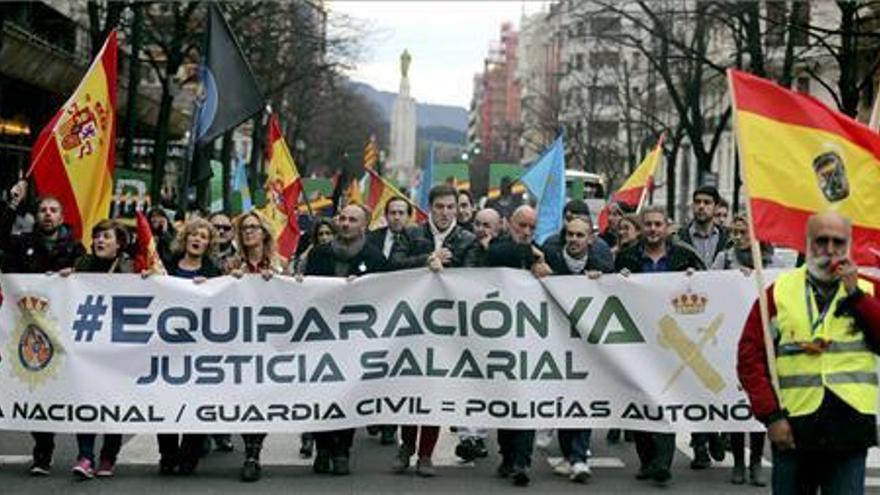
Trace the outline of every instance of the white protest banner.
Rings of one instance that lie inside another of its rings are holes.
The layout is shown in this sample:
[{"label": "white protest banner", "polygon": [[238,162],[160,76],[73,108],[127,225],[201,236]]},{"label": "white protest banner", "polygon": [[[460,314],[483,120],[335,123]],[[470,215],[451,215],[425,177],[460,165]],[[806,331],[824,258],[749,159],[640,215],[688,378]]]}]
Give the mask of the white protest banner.
[{"label": "white protest banner", "polygon": [[143,280],[136,275],[75,274],[67,278],[42,275],[0,275],[4,298],[0,320],[0,429],[72,432],[278,432],[311,431],[377,424],[420,424],[523,428],[595,427],[664,431],[758,430],[735,374],[736,343],[757,291],[753,280],[737,271],[686,274],[606,275],[595,281],[582,276],[535,278],[528,272],[503,269],[463,269],[434,274],[424,269],[373,275],[354,280],[308,277],[302,282],[282,276],[265,282],[259,276],[223,277],[198,285],[189,280],[161,277]]}]

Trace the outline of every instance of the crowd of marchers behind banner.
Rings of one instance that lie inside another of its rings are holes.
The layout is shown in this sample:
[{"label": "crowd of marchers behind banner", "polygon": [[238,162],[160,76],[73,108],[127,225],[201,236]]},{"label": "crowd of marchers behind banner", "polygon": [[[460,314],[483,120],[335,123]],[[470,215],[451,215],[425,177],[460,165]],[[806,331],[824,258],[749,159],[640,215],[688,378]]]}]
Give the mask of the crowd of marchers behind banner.
[{"label": "crowd of marchers behind banner", "polygon": [[[684,277],[701,270],[736,269],[748,274],[755,266],[747,217],[733,214],[714,186],[701,186],[692,193],[692,219],[678,226],[669,220],[665,208],[649,205],[637,213],[620,203],[608,204],[608,225],[599,233],[586,203],[575,198],[565,205],[562,230],[539,245],[535,240],[536,210],[506,188],[498,198],[475,200],[469,191],[439,184],[430,191],[428,222],[412,225],[413,203],[399,196],[384,203],[384,227],[368,230],[372,212],[358,203],[342,207],[330,218],[312,217],[295,256],[285,262],[278,256],[270,225],[254,210],[236,216],[194,208],[172,218],[159,206],[146,212],[158,254],[169,276],[187,278],[198,284],[212,277],[258,275],[264,278],[324,276],[355,277],[370,273],[423,267],[436,272],[463,267],[507,267],[529,271],[536,277],[579,275],[594,279],[613,273],[683,272]],[[859,493],[863,492],[866,451],[876,443],[877,380],[874,359],[880,340],[880,304],[874,284],[861,278],[849,256],[852,226],[848,220],[834,213],[814,214],[806,225],[806,248],[795,269],[767,244],[759,250],[764,267],[792,268],[766,290],[774,331],[775,371],[768,370],[763,327],[756,304],[748,318],[739,346],[737,370],[756,417],[767,426],[774,469],[770,479],[775,493]],[[88,252],[73,236],[58,200],[48,197],[34,199],[35,211],[27,211],[28,185],[22,180],[9,191],[0,216],[0,261],[4,273],[37,273],[67,277],[79,272],[134,273],[134,230],[109,218],[91,226],[92,245]],[[732,454],[731,483],[763,486],[769,481],[762,464],[767,433],[692,433],[690,469],[703,470]],[[380,449],[388,448],[389,471],[432,477],[442,473],[431,462],[441,427],[378,425],[366,429]],[[208,453],[234,451],[231,435],[162,434],[157,437],[160,475],[190,475]],[[610,430],[604,435],[607,443],[633,442],[640,462],[635,478],[660,485],[671,483],[675,434]],[[550,449],[552,431],[498,429],[495,439],[501,460],[497,475],[519,486],[530,485],[533,449]],[[313,459],[313,472],[324,475],[349,475],[354,429],[301,434],[300,456]],[[106,434],[96,454],[96,433],[76,434],[78,453],[71,470],[77,478],[112,477],[122,444],[121,435]],[[559,429],[556,433],[563,460],[552,468],[553,473],[582,484],[591,478],[591,429]],[[490,436],[488,431],[459,424],[455,452],[462,462],[481,462],[488,454]],[[49,476],[53,462],[54,433],[33,432],[33,459],[28,471],[35,476]],[[256,481],[261,475],[260,457],[265,433],[242,434],[244,448],[241,480]],[[779,377],[774,387],[771,373]]]}]

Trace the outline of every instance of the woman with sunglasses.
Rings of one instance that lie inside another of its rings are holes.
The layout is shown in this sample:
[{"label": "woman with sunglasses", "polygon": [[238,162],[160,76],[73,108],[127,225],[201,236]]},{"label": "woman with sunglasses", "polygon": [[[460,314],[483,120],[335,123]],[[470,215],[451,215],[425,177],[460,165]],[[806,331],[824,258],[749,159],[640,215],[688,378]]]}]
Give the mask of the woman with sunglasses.
[{"label": "woman with sunglasses", "polygon": [[[255,212],[251,211],[243,214],[234,221],[236,243],[239,249],[236,257],[230,260],[230,275],[237,278],[247,275],[261,275],[264,280],[268,280],[280,272],[281,265],[275,253],[275,242],[269,227],[263,219]],[[266,433],[248,433],[242,435],[245,447],[245,458],[240,475],[242,481],[251,482],[259,480],[261,476],[260,454]]]}]

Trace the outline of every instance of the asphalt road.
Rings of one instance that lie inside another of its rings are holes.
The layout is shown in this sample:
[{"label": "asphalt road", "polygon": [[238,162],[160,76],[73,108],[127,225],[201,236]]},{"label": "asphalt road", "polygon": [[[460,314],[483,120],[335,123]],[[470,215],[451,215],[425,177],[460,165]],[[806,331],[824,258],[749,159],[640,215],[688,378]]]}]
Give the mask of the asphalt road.
[{"label": "asphalt road", "polygon": [[[530,492],[545,493],[653,493],[746,494],[769,493],[769,489],[729,484],[731,458],[704,471],[689,470],[690,454],[687,435],[679,435],[672,483],[663,489],[633,478],[638,465],[632,443],[607,444],[604,431],[595,432],[592,448],[593,476],[586,485],[579,485],[553,474],[550,465],[559,455],[555,440],[546,449],[536,448],[530,489],[519,488],[493,476],[498,460],[493,436],[489,443],[490,456],[473,464],[460,464],[453,452],[456,439],[450,432],[443,433],[434,458],[439,470],[439,477],[426,479],[411,475],[392,475],[390,468],[396,448],[384,446],[361,429],[357,434],[352,462],[353,474],[342,477],[312,474],[309,460],[299,458],[299,441],[296,435],[269,435],[263,454],[263,480],[253,484],[243,484],[237,479],[242,455],[242,442],[235,436],[235,451],[231,453],[210,453],[202,462],[196,474],[190,477],[159,477],[156,473],[157,450],[154,436],[140,435],[126,438],[114,478],[77,482],[69,471],[76,454],[74,437],[66,435],[58,437],[53,472],[49,478],[32,478],[26,474],[32,444],[28,435],[16,432],[0,432],[0,493],[53,494],[187,494],[289,493],[300,494],[419,494],[463,493],[486,495]],[[880,452],[872,448],[867,479],[869,492],[880,493]]]}]

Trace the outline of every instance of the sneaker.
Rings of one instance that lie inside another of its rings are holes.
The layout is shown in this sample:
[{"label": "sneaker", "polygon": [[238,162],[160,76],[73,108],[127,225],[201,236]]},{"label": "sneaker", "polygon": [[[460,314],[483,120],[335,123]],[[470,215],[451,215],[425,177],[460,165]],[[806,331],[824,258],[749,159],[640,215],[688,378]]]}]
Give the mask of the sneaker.
[{"label": "sneaker", "polygon": [[93,479],[95,474],[92,461],[86,458],[80,458],[74,465],[72,469],[72,473],[80,479],[83,480]]},{"label": "sneaker", "polygon": [[694,458],[691,462],[689,467],[693,470],[703,470],[708,468],[712,465],[712,461],[709,455],[708,449],[705,447],[694,447]]},{"label": "sneaker", "polygon": [[332,473],[335,475],[349,475],[351,471],[350,470],[350,459],[348,455],[340,455],[332,458],[332,467],[333,465]]},{"label": "sneaker", "polygon": [[242,482],[254,482],[259,480],[261,476],[261,467],[258,460],[254,458],[249,458],[245,460],[241,469],[240,478]]},{"label": "sneaker", "polygon": [[566,460],[564,459],[552,467],[553,474],[563,476],[570,476],[572,473],[572,465]]},{"label": "sneaker", "polygon": [[530,479],[527,472],[525,468],[515,468],[511,474],[510,477],[514,485],[522,487],[528,486],[530,482]]},{"label": "sneaker", "polygon": [[330,453],[328,450],[318,449],[315,458],[313,462],[313,471],[318,474],[328,474],[332,472],[332,463]]},{"label": "sneaker", "polygon": [[750,483],[755,486],[760,487],[765,487],[767,482],[763,473],[763,469],[759,461],[750,465],[749,468],[749,473]]},{"label": "sneaker", "polygon": [[405,445],[401,445],[399,448],[392,467],[393,472],[400,474],[405,473],[409,469],[411,457],[414,453],[413,450]]},{"label": "sneaker", "polygon": [[477,456],[476,442],[470,438],[462,439],[455,449],[455,455],[461,459],[465,463],[474,461]]},{"label": "sneaker", "polygon": [[570,481],[581,483],[585,483],[592,475],[591,469],[587,463],[583,462],[578,462],[571,466],[571,473],[569,477]]},{"label": "sneaker", "polygon": [[416,469],[416,474],[423,477],[433,477],[437,475],[437,471],[432,462],[431,458],[427,457],[425,458],[419,458],[417,462]]},{"label": "sneaker", "polygon": [[97,477],[113,477],[114,473],[115,462],[111,460],[106,458],[100,458],[98,469],[95,473]]},{"label": "sneaker", "polygon": [[49,476],[51,473],[51,458],[35,457],[29,469],[30,476]]},{"label": "sneaker", "polygon": [[484,439],[480,438],[475,439],[476,453],[477,458],[484,458],[488,457],[488,451],[486,447]]},{"label": "sneaker", "polygon": [[732,470],[731,477],[731,483],[737,485],[741,485],[745,483],[745,465],[735,465]]}]

